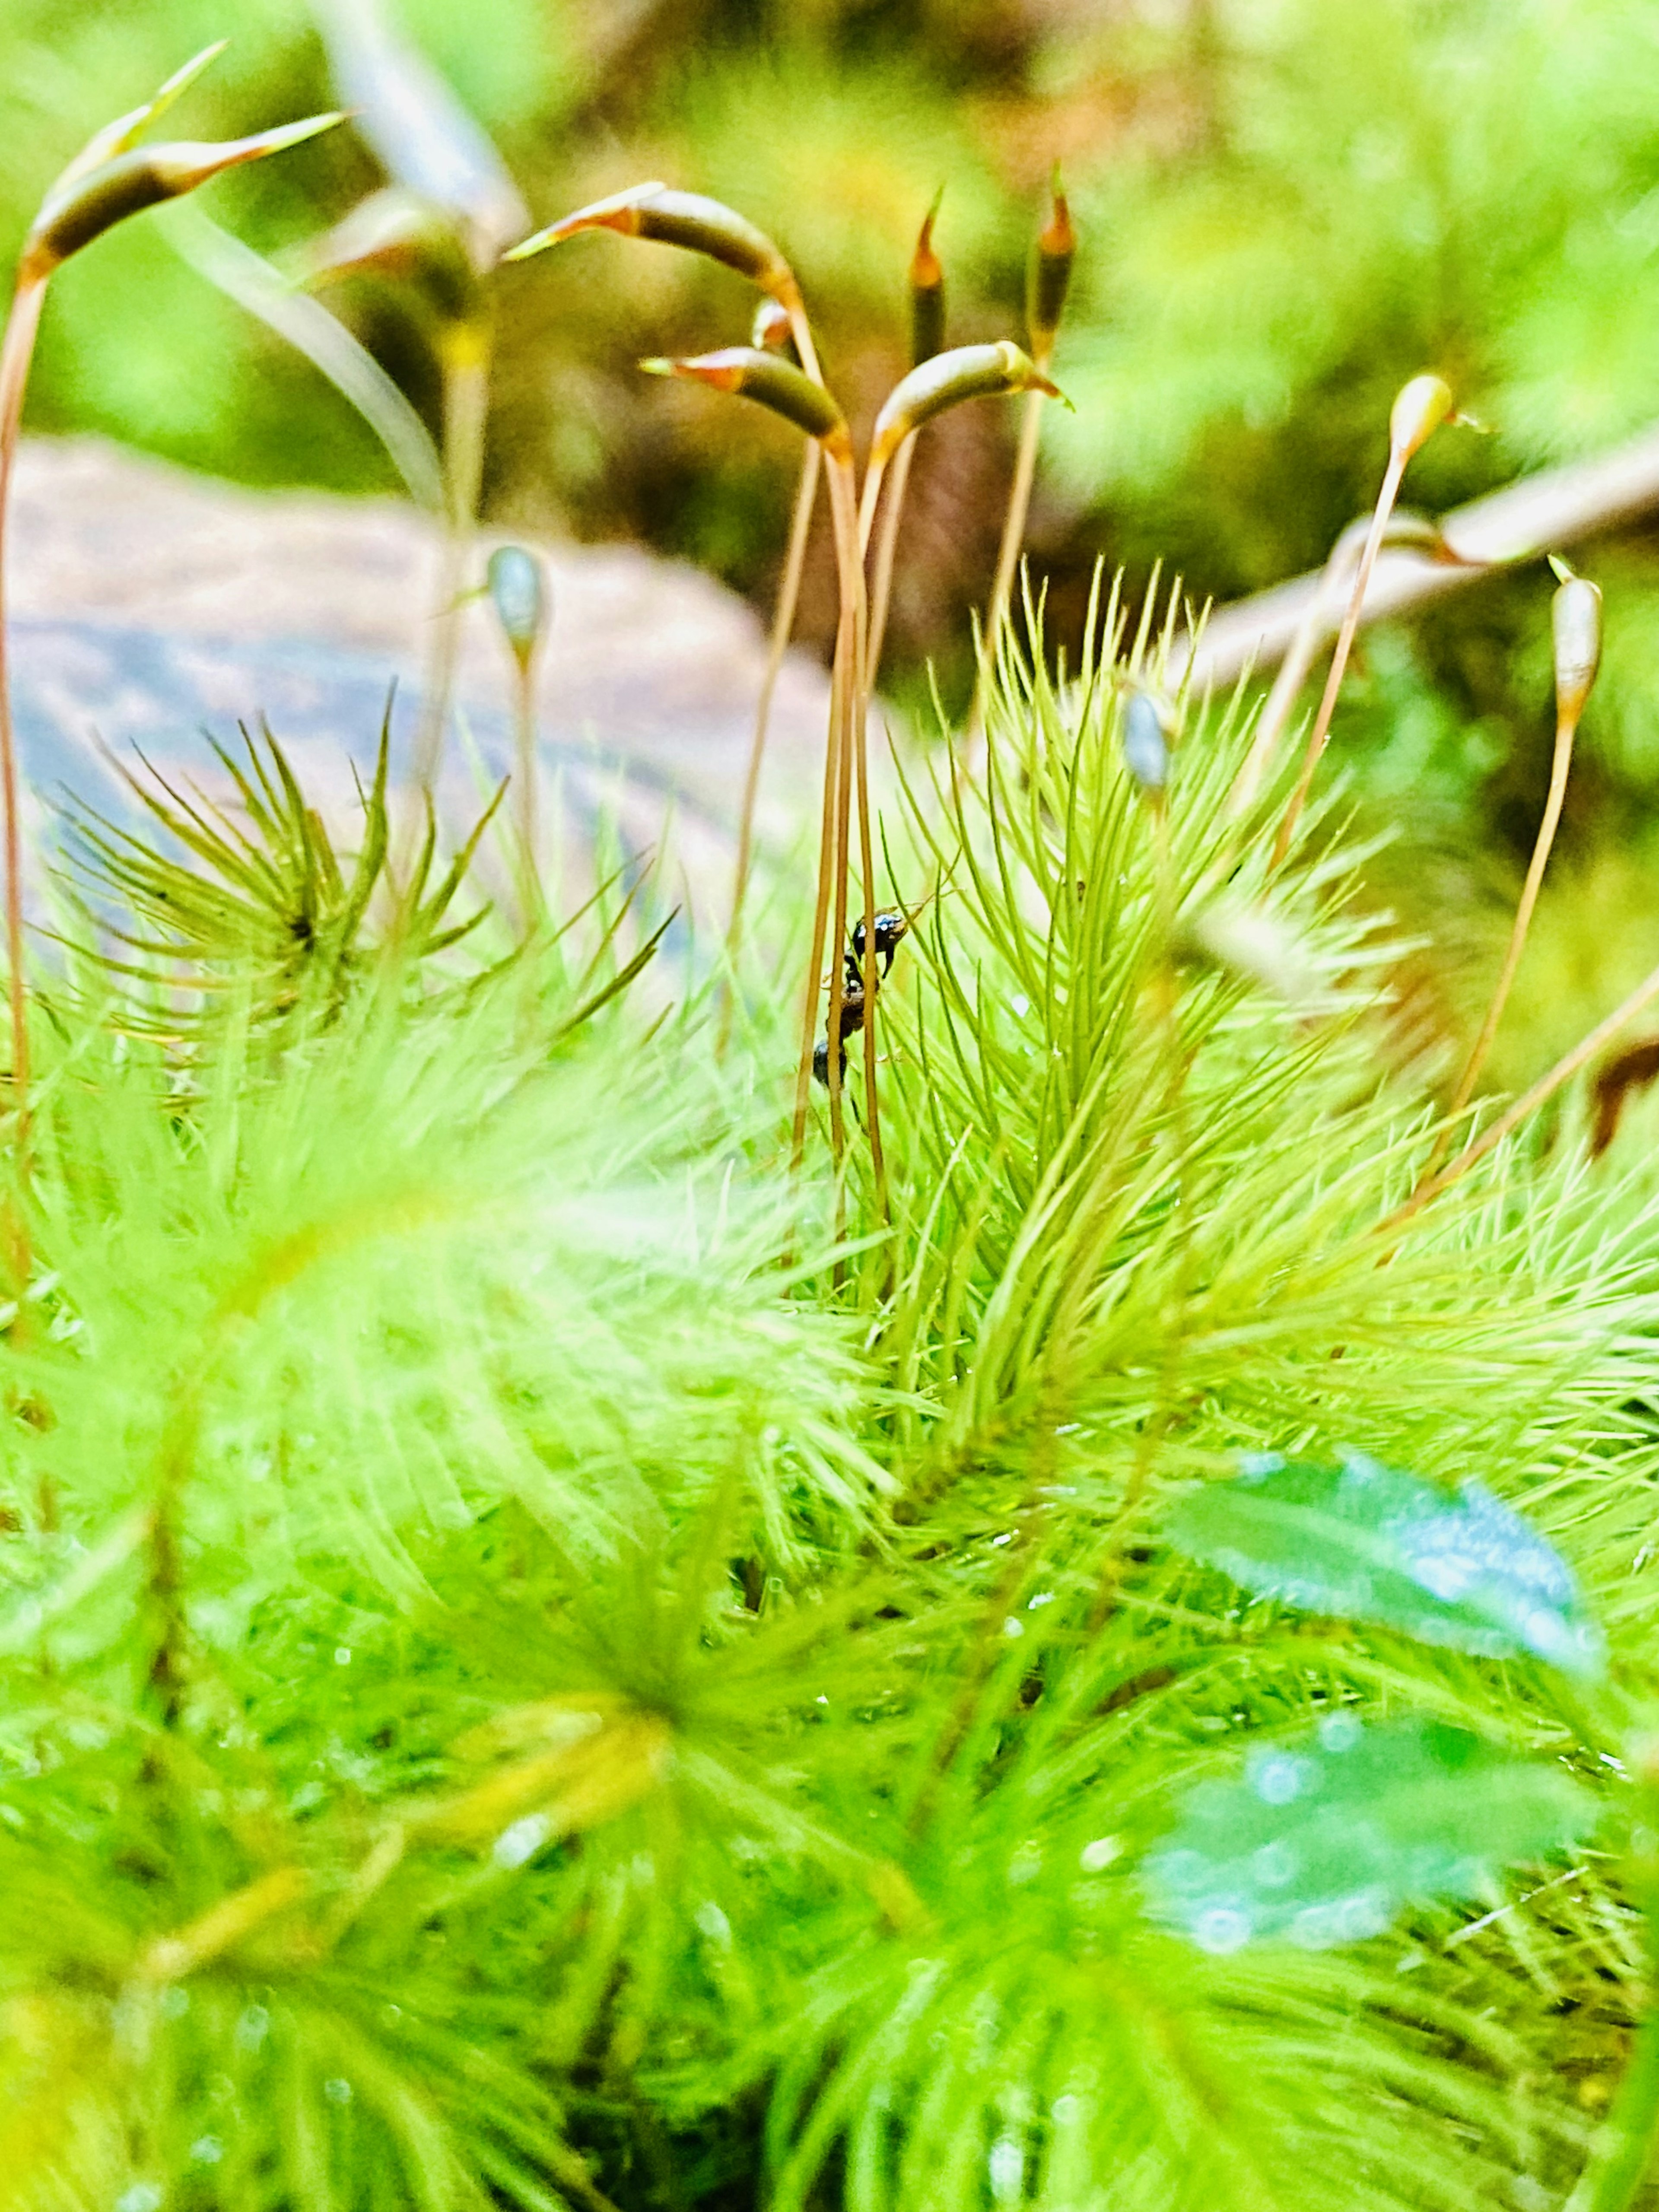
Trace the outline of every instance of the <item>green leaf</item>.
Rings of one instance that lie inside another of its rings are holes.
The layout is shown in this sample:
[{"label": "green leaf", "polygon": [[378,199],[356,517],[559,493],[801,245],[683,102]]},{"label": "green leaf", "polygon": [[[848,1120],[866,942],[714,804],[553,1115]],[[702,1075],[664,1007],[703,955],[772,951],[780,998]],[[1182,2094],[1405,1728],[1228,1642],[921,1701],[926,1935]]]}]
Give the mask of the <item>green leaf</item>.
[{"label": "green leaf", "polygon": [[1358,1453],[1348,1453],[1335,1469],[1287,1462],[1275,1454],[1252,1458],[1237,1480],[1195,1489],[1178,1504],[1165,1533],[1176,1550],[1225,1572],[1248,1589],[1296,1607],[1400,1628],[1428,1643],[1493,1658],[1529,1653],[1576,1676],[1594,1678],[1602,1671],[1606,1655],[1599,1628],[1585,1612],[1571,1572],[1552,1547],[1472,1477],[1451,1492]]},{"label": "green leaf", "polygon": [[1295,1744],[1263,1745],[1250,1754],[1242,1783],[1206,1783],[1190,1795],[1182,1825],[1145,1867],[1154,1914],[1209,1952],[1225,1954],[1256,1940],[1283,1939],[1307,1949],[1325,1949],[1382,1934],[1407,1903],[1480,1897],[1505,1866],[1544,1857],[1586,1834],[1598,1816],[1593,1800],[1558,1767],[1516,1759],[1442,1723],[1419,1720],[1367,1729],[1350,1712],[1328,1714],[1314,1735]]}]

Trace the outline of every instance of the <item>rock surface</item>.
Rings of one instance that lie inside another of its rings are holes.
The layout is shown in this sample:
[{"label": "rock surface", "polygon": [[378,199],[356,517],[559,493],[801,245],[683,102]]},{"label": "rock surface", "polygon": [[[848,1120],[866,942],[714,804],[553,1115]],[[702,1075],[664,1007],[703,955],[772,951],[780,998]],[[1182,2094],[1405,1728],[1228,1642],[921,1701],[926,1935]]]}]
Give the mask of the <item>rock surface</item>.
[{"label": "rock surface", "polygon": [[[10,559],[14,702],[38,836],[52,837],[51,797],[65,787],[104,811],[125,811],[125,790],[110,757],[134,763],[135,747],[170,776],[186,773],[216,794],[224,784],[202,732],[234,742],[239,723],[267,719],[310,789],[329,807],[351,805],[351,769],[371,765],[389,690],[395,680],[394,760],[406,762],[435,594],[440,548],[433,525],[411,507],[311,494],[253,492],[189,475],[95,441],[27,441],[19,455]],[[565,867],[585,881],[595,830],[610,820],[628,852],[661,854],[664,900],[684,902],[701,926],[720,926],[729,890],[731,850],[766,647],[761,627],[746,605],[699,573],[629,547],[547,546],[555,617],[539,688],[544,819],[562,823]],[[465,608],[459,688],[465,738],[452,734],[441,794],[447,815],[460,820],[510,765],[510,663],[486,603]],[[762,842],[781,853],[811,812],[821,767],[829,691],[822,670],[792,654],[776,690],[761,818]]]}]

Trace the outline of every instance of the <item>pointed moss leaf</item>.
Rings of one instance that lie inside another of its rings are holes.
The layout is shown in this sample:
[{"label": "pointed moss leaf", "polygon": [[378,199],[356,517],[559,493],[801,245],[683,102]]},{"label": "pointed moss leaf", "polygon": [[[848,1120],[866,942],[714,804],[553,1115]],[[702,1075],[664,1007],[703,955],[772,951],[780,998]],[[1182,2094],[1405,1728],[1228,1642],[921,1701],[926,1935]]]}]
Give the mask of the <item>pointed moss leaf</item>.
[{"label": "pointed moss leaf", "polygon": [[1263,1746],[1251,1753],[1242,1782],[1206,1782],[1190,1795],[1181,1825],[1145,1866],[1152,1915],[1217,1955],[1267,1939],[1320,1950],[1382,1934],[1408,1904],[1480,1897],[1504,1867],[1539,1860],[1585,1836],[1595,1820],[1595,1802],[1558,1766],[1515,1759],[1460,1729],[1424,1720],[1366,1728],[1352,1713],[1334,1712],[1300,1743]]},{"label": "pointed moss leaf", "polygon": [[1595,1676],[1605,1662],[1601,1635],[1585,1612],[1571,1573],[1554,1550],[1473,1478],[1451,1492],[1355,1452],[1333,1469],[1286,1462],[1273,1454],[1252,1458],[1238,1478],[1193,1491],[1176,1507],[1167,1529],[1169,1542],[1188,1556],[1222,1570],[1249,1590],[1297,1607],[1400,1628],[1428,1643],[1494,1658],[1530,1653],[1577,1677]]}]

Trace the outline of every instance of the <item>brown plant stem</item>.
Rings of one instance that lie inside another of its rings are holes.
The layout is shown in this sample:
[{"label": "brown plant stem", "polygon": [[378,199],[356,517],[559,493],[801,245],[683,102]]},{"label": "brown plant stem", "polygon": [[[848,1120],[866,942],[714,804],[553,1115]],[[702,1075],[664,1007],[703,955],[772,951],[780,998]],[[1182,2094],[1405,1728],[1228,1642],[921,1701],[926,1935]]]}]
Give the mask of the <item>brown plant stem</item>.
[{"label": "brown plant stem", "polygon": [[1411,453],[1396,441],[1392,449],[1328,674],[1325,688],[1310,737],[1300,775],[1275,837],[1271,864],[1276,869],[1287,854],[1327,741],[1332,717],[1355,636],[1370,579]]},{"label": "brown plant stem", "polygon": [[[1659,510],[1659,422],[1650,422],[1634,437],[1591,457],[1522,478],[1442,515],[1440,528],[1455,558],[1449,562],[1411,547],[1381,556],[1362,613],[1363,624],[1401,616],[1470,588],[1498,569],[1626,528]],[[1321,581],[1322,571],[1313,571],[1214,611],[1198,639],[1185,631],[1172,644],[1168,679],[1172,685],[1188,677],[1192,691],[1227,690],[1249,666],[1261,673],[1279,663]]]},{"label": "brown plant stem", "polygon": [[1483,1022],[1448,1110],[1446,1125],[1442,1130],[1424,1173],[1425,1181],[1433,1175],[1449,1141],[1450,1126],[1468,1104],[1483,1068],[1516,975],[1562,811],[1578,718],[1563,716],[1558,720],[1547,798],[1515,918],[1502,971]]},{"label": "brown plant stem", "polygon": [[[842,611],[836,658],[845,656],[846,672],[841,689],[842,731],[837,769],[834,873],[832,887],[831,967],[827,1036],[830,1042],[827,1072],[831,1099],[832,1143],[838,1169],[844,1153],[844,1129],[836,1127],[840,1117],[842,1065],[839,1029],[845,994],[844,949],[848,939],[848,874],[851,864],[851,806],[854,759],[864,750],[865,720],[862,707],[867,613],[855,473],[851,456],[829,455],[829,487],[841,577]],[[874,993],[866,989],[864,1000],[864,1038],[867,1061],[871,1048]],[[873,899],[866,916],[866,957],[872,947]],[[857,777],[861,787],[866,769],[860,760]]]},{"label": "brown plant stem", "polygon": [[1561,1088],[1630,1022],[1659,996],[1659,968],[1653,969],[1628,997],[1515,1102],[1475,1140],[1443,1169],[1423,1181],[1404,1204],[1379,1224],[1377,1233],[1385,1234],[1407,1223],[1427,1202],[1448,1188],[1503,1142],[1528,1115]]},{"label": "brown plant stem", "polygon": [[[727,936],[728,959],[734,969],[740,947],[742,915],[751,860],[755,817],[775,689],[793,628],[822,462],[822,449],[816,440],[806,441],[794,505],[789,539],[771,633],[767,665],[757,704],[756,719],[741,806],[731,918]],[[721,1042],[725,1042],[726,1026],[723,1020]]]},{"label": "brown plant stem", "polygon": [[820,977],[827,933],[830,888],[834,874],[835,800],[838,781],[838,758],[842,724],[841,690],[847,671],[839,648],[834,665],[824,776],[819,854],[814,916],[804,997],[802,1049],[798,1066],[791,1142],[791,1172],[798,1171],[803,1158],[821,984]]},{"label": "brown plant stem", "polygon": [[[1025,534],[1033,487],[1045,393],[1035,389],[1026,394],[1015,468],[999,552],[998,563],[985,623],[985,640],[992,661],[981,664],[963,742],[969,752],[978,745],[983,735],[988,665],[994,665],[994,642],[1010,609],[1014,578]],[[1039,368],[1048,369],[1047,357],[1033,356]]]},{"label": "brown plant stem", "polygon": [[5,570],[10,495],[24,397],[48,281],[44,277],[19,280],[0,349],[0,799],[3,811],[4,901],[13,1093],[16,1115],[15,1147],[20,1203],[8,1209],[11,1264],[19,1297],[27,1287],[32,1262],[28,1230],[21,1207],[28,1185],[31,1072],[24,973],[21,797],[10,693]]},{"label": "brown plant stem", "polygon": [[1339,537],[1319,577],[1276,675],[1248,753],[1225,802],[1227,818],[1236,820],[1247,812],[1256,798],[1272,758],[1313,664],[1340,574],[1352,557],[1352,548]]},{"label": "brown plant stem", "polygon": [[536,672],[533,657],[515,667],[515,769],[519,786],[517,814],[521,874],[521,920],[527,936],[541,918],[543,905],[539,864],[538,753],[536,709]]},{"label": "brown plant stem", "polygon": [[872,586],[866,676],[866,689],[873,692],[878,676],[888,620],[898,529],[914,459],[916,435],[913,433],[898,449],[891,466],[891,478],[877,544],[875,566]]},{"label": "brown plant stem", "polygon": [[875,932],[876,894],[868,787],[867,741],[867,687],[862,684],[856,702],[853,751],[856,783],[856,802],[864,908],[864,937],[862,1036],[866,1121],[878,1217],[884,1224],[890,1217],[886,1171],[879,1120],[874,1018],[878,985]]}]

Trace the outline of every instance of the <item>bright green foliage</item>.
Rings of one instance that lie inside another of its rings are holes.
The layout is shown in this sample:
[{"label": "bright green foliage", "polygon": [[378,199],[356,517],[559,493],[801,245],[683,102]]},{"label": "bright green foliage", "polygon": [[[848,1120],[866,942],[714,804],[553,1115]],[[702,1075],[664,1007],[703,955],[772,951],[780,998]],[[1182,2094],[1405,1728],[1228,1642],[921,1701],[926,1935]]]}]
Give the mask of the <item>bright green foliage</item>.
[{"label": "bright green foliage", "polygon": [[372,785],[363,797],[362,847],[344,867],[319,811],[307,802],[282,748],[265,731],[258,741],[244,732],[245,765],[215,741],[211,749],[234,790],[242,821],[198,789],[179,790],[155,769],[125,780],[152,826],[148,837],[71,800],[68,808],[82,884],[93,901],[118,902],[112,935],[131,957],[119,969],[155,986],[179,961],[204,993],[240,988],[253,1021],[331,1009],[370,957],[366,935],[376,897],[395,909],[381,933],[397,939],[405,958],[416,963],[457,943],[483,920],[482,908],[458,924],[450,913],[495,809],[492,803],[452,864],[434,874],[437,828],[430,809],[406,879],[393,896],[387,877],[392,826],[387,787],[390,721],[383,727]]},{"label": "bright green foliage", "polygon": [[[884,1237],[854,1170],[838,1268],[823,1152],[787,1177],[787,1011],[757,1006],[749,1058],[717,1062],[697,1007],[658,1020],[603,985],[627,970],[618,929],[593,915],[554,941],[411,950],[375,929],[272,1022],[269,940],[206,892],[148,988],[213,997],[211,1021],[135,1023],[131,981],[81,961],[39,1006],[33,1279],[6,1326],[0,1666],[0,2205],[40,2211],[602,2205],[1204,2212],[1486,2212],[1525,2180],[1559,2202],[1584,2160],[1583,2078],[1612,2085],[1641,2000],[1638,1924],[1608,1857],[1552,1860],[1570,1837],[1617,1850],[1632,1814],[1601,1727],[1545,1668],[1257,1603],[1163,1540],[1196,1480],[1231,1493],[1242,1448],[1328,1465],[1350,1447],[1399,1468],[1417,1508],[1475,1474],[1554,1546],[1607,1623],[1618,1695],[1651,1683],[1651,1212],[1642,1192],[1517,1145],[1425,1212],[1385,1267],[1376,1231],[1421,1166],[1431,1116],[1393,1061],[1378,933],[1347,909],[1340,859],[1264,866],[1274,805],[1230,828],[1220,806],[1247,736],[1236,710],[1180,712],[1167,793],[1143,793],[1117,743],[1125,697],[1158,686],[1162,643],[1106,608],[1074,689],[1007,660],[990,718],[989,793],[915,791],[886,831],[895,895],[915,916],[878,1005],[895,1220]],[[1260,1850],[1290,1813],[1254,1785],[1352,1722],[1389,1892],[1346,1953],[1196,1946],[1149,1911],[1205,1800],[1231,1809],[1207,1849],[1227,1873],[1242,1754]],[[260,752],[234,867],[288,885],[326,842],[344,886],[362,865]],[[1407,1832],[1450,1856],[1401,1870]],[[1466,1844],[1473,1777],[1486,1828]]]}]

